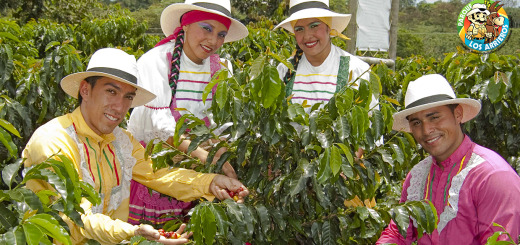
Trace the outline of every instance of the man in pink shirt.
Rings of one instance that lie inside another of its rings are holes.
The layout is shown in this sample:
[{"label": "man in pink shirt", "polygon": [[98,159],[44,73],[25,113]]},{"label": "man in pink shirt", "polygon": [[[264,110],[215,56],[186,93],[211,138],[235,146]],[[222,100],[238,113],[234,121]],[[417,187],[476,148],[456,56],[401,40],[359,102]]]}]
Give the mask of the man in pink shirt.
[{"label": "man in pink shirt", "polygon": [[[493,226],[493,222],[503,225],[517,243],[520,232],[520,177],[500,155],[471,141],[462,131],[461,124],[473,118],[479,113],[481,105],[477,100],[456,97],[448,81],[440,75],[433,74],[423,76],[408,85],[405,101],[405,110],[394,114],[394,122],[393,129],[412,133],[417,142],[431,155],[420,162],[409,172],[403,185],[401,202],[410,201],[430,200],[434,204],[439,218],[436,230],[431,234],[424,234],[419,240],[416,227],[411,220],[405,239],[399,232],[393,220],[382,233],[376,244],[394,243],[399,244],[410,244],[416,240],[419,244],[484,244],[493,233],[502,229]],[[501,235],[500,240],[508,240],[507,235]]]}]

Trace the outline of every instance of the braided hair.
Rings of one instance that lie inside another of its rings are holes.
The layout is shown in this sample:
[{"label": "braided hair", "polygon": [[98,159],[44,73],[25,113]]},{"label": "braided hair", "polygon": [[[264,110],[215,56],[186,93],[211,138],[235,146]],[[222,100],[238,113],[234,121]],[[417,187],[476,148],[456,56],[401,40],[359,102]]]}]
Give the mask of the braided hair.
[{"label": "braided hair", "polygon": [[295,76],[298,65],[301,58],[303,54],[303,50],[297,45],[296,46],[296,52],[294,56],[292,57],[290,61],[294,68],[294,70],[290,69],[288,69],[284,77],[284,83],[287,84],[291,81],[294,76]]},{"label": "braided hair", "polygon": [[184,34],[185,34],[184,30],[180,30],[176,37],[175,42],[174,48],[171,61],[171,69],[169,77],[169,84],[171,88],[172,92],[172,99],[174,98],[176,91],[177,86],[177,82],[179,78],[180,68],[180,64],[181,56],[183,48],[184,40]]}]

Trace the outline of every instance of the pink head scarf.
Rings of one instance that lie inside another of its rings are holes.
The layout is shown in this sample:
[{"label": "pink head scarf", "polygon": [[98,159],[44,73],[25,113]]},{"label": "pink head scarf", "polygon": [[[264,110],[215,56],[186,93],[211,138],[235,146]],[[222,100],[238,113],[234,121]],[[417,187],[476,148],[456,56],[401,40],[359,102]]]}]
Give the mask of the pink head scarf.
[{"label": "pink head scarf", "polygon": [[175,29],[172,35],[165,38],[155,45],[155,47],[162,45],[171,41],[172,40],[176,39],[178,34],[183,27],[187,25],[201,21],[208,20],[215,20],[221,23],[229,30],[231,23],[231,19],[220,15],[208,12],[196,10],[192,10],[183,14],[181,17],[181,22],[180,26]]}]

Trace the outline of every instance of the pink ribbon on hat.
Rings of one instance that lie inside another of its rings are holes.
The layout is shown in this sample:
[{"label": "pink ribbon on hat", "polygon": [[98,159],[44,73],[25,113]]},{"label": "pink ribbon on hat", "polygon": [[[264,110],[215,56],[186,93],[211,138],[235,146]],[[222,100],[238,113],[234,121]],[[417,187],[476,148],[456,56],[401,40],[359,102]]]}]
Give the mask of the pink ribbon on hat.
[{"label": "pink ribbon on hat", "polygon": [[180,31],[184,26],[201,21],[208,20],[215,20],[223,24],[228,30],[232,22],[229,18],[216,14],[208,12],[196,10],[192,10],[182,15],[181,20],[181,25],[174,30],[173,34],[163,39],[154,46],[156,47],[162,45],[176,39]]}]

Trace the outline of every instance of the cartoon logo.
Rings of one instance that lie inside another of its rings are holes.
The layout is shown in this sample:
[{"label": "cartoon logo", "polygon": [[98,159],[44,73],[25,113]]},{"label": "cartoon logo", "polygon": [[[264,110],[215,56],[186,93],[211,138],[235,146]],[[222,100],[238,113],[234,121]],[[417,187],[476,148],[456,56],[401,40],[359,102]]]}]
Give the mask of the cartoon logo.
[{"label": "cartoon logo", "polygon": [[467,47],[479,53],[487,53],[495,50],[501,46],[505,42],[510,31],[509,26],[509,20],[505,11],[499,1],[481,0],[475,0],[466,5],[462,10],[459,15],[457,24],[458,28],[459,36]]}]

